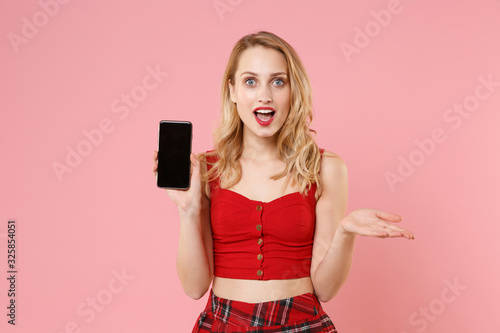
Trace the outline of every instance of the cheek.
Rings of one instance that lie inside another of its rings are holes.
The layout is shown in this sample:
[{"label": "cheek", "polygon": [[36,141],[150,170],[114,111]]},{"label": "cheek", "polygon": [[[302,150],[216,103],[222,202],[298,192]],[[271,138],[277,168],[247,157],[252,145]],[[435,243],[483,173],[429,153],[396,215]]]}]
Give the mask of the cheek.
[{"label": "cheek", "polygon": [[252,102],[255,98],[255,91],[251,89],[242,89],[241,92],[240,97],[242,102],[248,104]]},{"label": "cheek", "polygon": [[251,96],[252,91],[250,90],[252,89],[245,89],[247,88],[239,84],[238,83],[235,87],[234,91],[234,95],[238,102],[238,104],[243,104],[247,102]]},{"label": "cheek", "polygon": [[291,95],[290,93],[290,89],[283,89],[276,94],[276,98],[278,102],[279,100],[280,105],[287,106],[291,105],[290,104],[290,99]]},{"label": "cheek", "polygon": [[291,104],[290,103],[290,98],[289,94],[284,94],[279,96],[277,101],[275,102],[279,102],[277,104],[279,105],[282,110],[286,110],[287,114],[289,112]]}]

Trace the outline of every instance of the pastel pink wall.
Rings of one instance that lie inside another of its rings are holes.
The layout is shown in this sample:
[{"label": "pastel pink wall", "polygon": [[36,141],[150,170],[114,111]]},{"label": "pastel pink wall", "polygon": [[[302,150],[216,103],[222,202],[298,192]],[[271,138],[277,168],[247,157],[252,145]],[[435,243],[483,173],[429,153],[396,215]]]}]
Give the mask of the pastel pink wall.
[{"label": "pastel pink wall", "polygon": [[[177,211],[164,191],[156,188],[152,169],[152,154],[157,146],[157,126],[160,119],[190,119],[194,124],[194,152],[211,149],[211,132],[219,114],[220,81],[232,45],[243,35],[260,30],[271,30],[291,43],[302,58],[313,85],[315,116],[313,124],[319,145],[340,154],[348,165],[350,182],[348,212],[365,206],[401,214],[403,226],[414,232],[417,240],[358,238],[350,277],[336,298],[324,305],[340,333],[499,332],[499,256],[500,120],[500,1],[457,1],[289,1],[194,0],[190,1],[96,1],[28,0],[0,2],[1,41],[0,204],[0,331],[5,332],[190,332],[208,297],[195,302],[183,294],[175,268],[179,224]],[[16,327],[7,324],[7,220],[17,220],[17,266]],[[72,150],[81,151],[80,157],[67,157]],[[129,107],[123,99],[132,95]]]}]

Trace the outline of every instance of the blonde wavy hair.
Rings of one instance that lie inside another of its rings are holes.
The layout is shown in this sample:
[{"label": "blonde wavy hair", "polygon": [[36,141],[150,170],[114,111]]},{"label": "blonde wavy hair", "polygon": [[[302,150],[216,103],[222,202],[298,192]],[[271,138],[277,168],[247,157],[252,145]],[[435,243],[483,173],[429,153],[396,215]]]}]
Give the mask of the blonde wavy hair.
[{"label": "blonde wavy hair", "polygon": [[[242,37],[235,45],[230,55],[222,81],[221,96],[222,106],[222,112],[218,127],[214,131],[213,135],[214,145],[214,151],[200,154],[200,158],[213,167],[201,177],[206,182],[219,178],[221,187],[228,188],[238,183],[241,178],[242,171],[239,159],[243,150],[243,124],[237,112],[236,104],[231,101],[228,79],[233,85],[235,81],[235,76],[242,53],[250,47],[261,46],[276,50],[282,54],[286,59],[291,90],[290,111],[282,127],[278,132],[277,149],[280,157],[286,164],[285,169],[281,172],[272,176],[271,179],[276,180],[286,176],[290,177],[293,185],[298,184],[300,193],[306,195],[313,183],[320,185],[319,173],[321,160],[320,151],[313,138],[311,133],[317,133],[308,127],[313,118],[311,85],[303,65],[294,49],[286,41],[274,34],[262,31]],[[215,162],[206,161],[211,157],[217,157]]]}]

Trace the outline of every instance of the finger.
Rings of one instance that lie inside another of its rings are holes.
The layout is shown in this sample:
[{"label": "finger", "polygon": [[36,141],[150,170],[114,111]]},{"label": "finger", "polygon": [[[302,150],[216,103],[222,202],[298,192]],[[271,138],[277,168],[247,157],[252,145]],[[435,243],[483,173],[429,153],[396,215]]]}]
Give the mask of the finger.
[{"label": "finger", "polygon": [[358,228],[352,232],[354,233],[361,236],[375,237],[379,237],[384,238],[389,237],[389,233],[385,230],[380,227],[366,227],[362,228]]},{"label": "finger", "polygon": [[376,210],[376,216],[381,219],[384,220],[392,222],[400,222],[402,219],[400,215],[390,213],[378,210]]},{"label": "finger", "polygon": [[390,233],[387,232],[383,230],[374,230],[371,235],[372,236],[380,238],[385,238],[390,237]]},{"label": "finger", "polygon": [[413,239],[415,237],[409,231],[391,224],[384,221],[376,221],[370,225],[363,228],[359,228],[356,233],[360,235],[366,236],[370,236],[382,238],[395,237],[404,237],[409,239]]},{"label": "finger", "polygon": [[383,229],[385,231],[389,232],[389,231],[397,234],[401,236],[413,238],[413,234],[410,231],[395,225],[385,222],[380,222],[376,224]]},{"label": "finger", "polygon": [[395,237],[403,237],[412,240],[414,239],[414,235],[412,233],[404,231],[402,232],[398,231],[394,231],[389,234],[389,236],[394,238]]},{"label": "finger", "polygon": [[400,227],[389,223],[384,221],[378,221],[380,222],[374,224],[377,225],[377,226],[387,230],[396,231],[408,231],[405,229]]},{"label": "finger", "polygon": [[394,225],[388,224],[390,229],[396,232],[399,232],[400,235],[409,239],[414,239],[414,236],[412,232],[408,230]]},{"label": "finger", "polygon": [[197,159],[196,155],[193,153],[191,153],[190,156],[191,166],[192,164],[193,168],[199,167],[199,161]]},{"label": "finger", "polygon": [[191,153],[190,156],[190,160],[193,165],[197,165],[199,162],[197,158],[195,153]]},{"label": "finger", "polygon": [[191,153],[190,157],[191,163],[191,170],[192,180],[194,181],[198,181],[200,177],[201,179],[200,172],[200,163],[194,153]]},{"label": "finger", "polygon": [[376,232],[374,232],[374,233],[376,237],[383,238],[390,238],[403,237],[408,239],[413,240],[414,238],[413,234],[406,232],[402,232],[394,230],[380,230]]},{"label": "finger", "polygon": [[390,225],[389,226],[382,230],[388,233],[388,237],[403,237],[409,239],[414,239],[414,236],[410,231],[400,228]]},{"label": "finger", "polygon": [[158,151],[154,151],[153,156],[153,158],[155,162],[153,168],[153,174],[156,174],[158,165],[157,163],[158,155]]},{"label": "finger", "polygon": [[409,239],[414,239],[414,235],[410,231],[382,221],[378,221],[368,226],[360,228],[356,228],[353,232],[359,235],[364,236],[384,238],[388,238],[403,237]]}]

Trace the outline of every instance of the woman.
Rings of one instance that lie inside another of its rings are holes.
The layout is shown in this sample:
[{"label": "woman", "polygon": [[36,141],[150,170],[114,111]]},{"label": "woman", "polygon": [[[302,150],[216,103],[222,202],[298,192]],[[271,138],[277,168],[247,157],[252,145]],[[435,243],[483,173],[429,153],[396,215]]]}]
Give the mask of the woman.
[{"label": "woman", "polygon": [[[400,216],[372,209],[359,209],[345,216],[347,201],[347,170],[344,162],[337,154],[317,148],[308,126],[312,118],[311,88],[305,69],[293,48],[286,41],[271,33],[262,31],[244,37],[236,43],[230,56],[222,84],[222,115],[220,124],[214,135],[214,150],[192,157],[191,187],[187,191],[166,190],[178,208],[181,221],[177,263],[178,274],[185,293],[194,299],[200,299],[212,287],[206,307],[197,320],[192,332],[336,332],[335,326],[320,305],[334,297],[348,276],[356,236],[395,237],[414,238],[411,232],[390,223],[401,221]],[[155,151],[155,172],[157,155]]]}]

